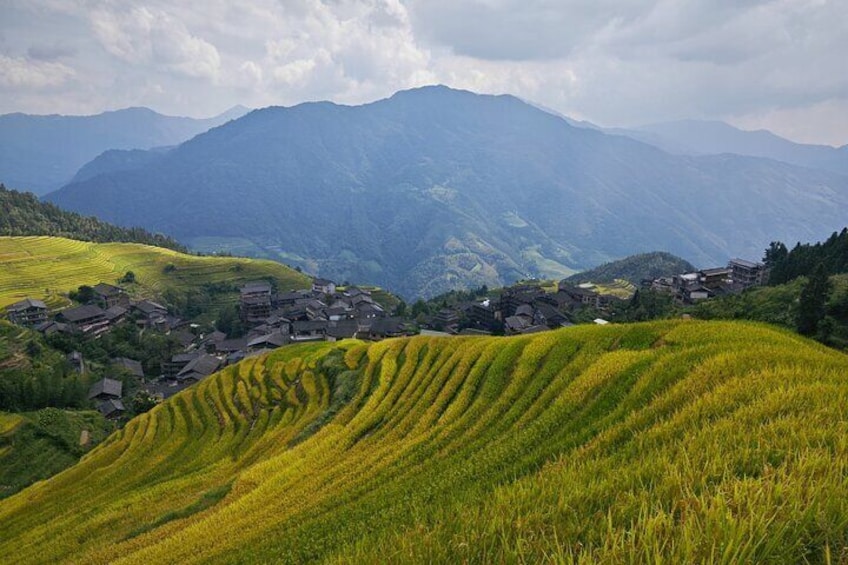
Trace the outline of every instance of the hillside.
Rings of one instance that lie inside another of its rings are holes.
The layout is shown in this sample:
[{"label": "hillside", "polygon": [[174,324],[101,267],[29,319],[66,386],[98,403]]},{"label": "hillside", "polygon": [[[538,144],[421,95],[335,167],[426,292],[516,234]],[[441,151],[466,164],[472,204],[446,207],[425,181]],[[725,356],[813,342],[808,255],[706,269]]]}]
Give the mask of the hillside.
[{"label": "hillside", "polygon": [[420,338],[287,347],[227,369],[130,422],[69,470],[0,502],[0,553],[15,563],[296,562],[624,562],[820,562],[845,554],[848,535],[848,408],[847,357],[785,332],[754,324],[678,321],[646,324],[580,327],[516,338]]},{"label": "hillside", "polygon": [[408,299],[433,296],[452,289],[504,286],[525,278],[560,278],[611,260],[649,249],[664,248],[699,265],[722,264],[730,256],[757,257],[772,238],[788,241],[813,239],[815,225],[840,229],[848,212],[848,177],[762,159],[729,155],[696,157],[676,156],[628,138],[570,126],[566,121],[510,96],[484,96],[440,86],[400,92],[388,99],[352,108],[324,102],[261,109],[199,136],[147,162],[133,158],[133,170],[111,170],[109,162],[100,164],[106,172],[67,186],[47,197],[52,203],[122,225],[138,225],[173,236],[190,247],[204,251],[223,249],[275,258],[328,278],[380,285]]},{"label": "hillside", "polygon": [[[156,247],[129,243],[93,243],[54,237],[0,237],[0,308],[28,297],[46,300],[48,306],[63,304],[68,300],[61,295],[81,285],[91,285],[102,281],[113,284],[129,270],[135,274],[137,284],[130,290],[139,295],[156,296],[169,292],[183,294],[206,285],[223,285],[230,291],[243,282],[264,278],[273,278],[281,289],[307,288],[311,283],[307,277],[277,262],[227,257],[198,257]],[[236,300],[237,294],[233,292],[223,298],[229,302]]]},{"label": "hillside", "polygon": [[[80,457],[104,439],[115,428],[112,423],[105,420],[98,411],[71,411],[48,408],[35,412],[16,414],[0,412],[0,498],[7,497],[37,481],[54,475],[79,461]],[[80,442],[84,437],[85,443]]]},{"label": "hillside", "polygon": [[573,283],[596,282],[610,282],[620,279],[625,280],[635,285],[639,285],[642,280],[652,280],[660,277],[689,272],[696,270],[692,264],[681,258],[666,252],[651,252],[631,256],[604,264],[589,270],[570,276],[566,280]]},{"label": "hillside", "polygon": [[8,189],[0,183],[0,235],[10,236],[42,235],[63,237],[87,241],[104,242],[129,242],[146,244],[181,251],[186,251],[185,247],[169,237],[159,234],[152,234],[140,228],[124,228],[112,225],[92,217],[85,217],[75,213],[62,210],[54,205],[40,201],[32,194]]},{"label": "hillside", "polygon": [[166,116],[145,108],[130,108],[88,116],[30,115],[19,113],[0,115],[0,181],[11,187],[41,195],[56,189],[69,181],[80,167],[103,152],[112,149],[148,149],[154,147],[176,145],[194,136],[245,114],[248,109],[237,107],[216,117],[205,119]]}]

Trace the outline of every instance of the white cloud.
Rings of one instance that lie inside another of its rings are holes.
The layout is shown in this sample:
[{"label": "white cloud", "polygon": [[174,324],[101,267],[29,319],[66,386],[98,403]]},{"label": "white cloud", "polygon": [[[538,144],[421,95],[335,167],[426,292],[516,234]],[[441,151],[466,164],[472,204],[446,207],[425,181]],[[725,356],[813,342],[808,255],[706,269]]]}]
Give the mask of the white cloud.
[{"label": "white cloud", "polygon": [[243,62],[240,66],[239,69],[241,73],[241,79],[245,82],[252,86],[262,83],[263,77],[263,72],[261,67],[253,61],[248,60]]},{"label": "white cloud", "polygon": [[22,57],[8,57],[0,54],[0,86],[7,88],[36,89],[53,88],[61,86],[74,77],[75,73],[73,69],[61,63],[35,60]]},{"label": "white cloud", "polygon": [[[49,108],[68,113],[142,104],[170,113],[211,115],[239,102],[254,107],[322,99],[355,104],[387,96],[398,90],[436,82],[483,92],[516,94],[567,114],[607,125],[628,125],[688,117],[741,120],[816,137],[804,123],[807,115],[824,132],[828,127],[824,116],[848,105],[848,78],[841,55],[848,51],[848,36],[842,31],[848,18],[848,2],[817,0],[466,0],[205,0],[202,4],[164,0],[121,2],[115,0],[5,0],[0,28],[4,96],[0,101],[0,112]],[[53,96],[32,94],[33,84],[51,85]]]},{"label": "white cloud", "polygon": [[124,10],[108,6],[93,10],[89,17],[92,29],[103,48],[112,55],[131,64],[173,71],[190,77],[214,80],[218,77],[221,61],[216,47],[207,41],[190,33],[183,22],[160,9],[143,6]]}]

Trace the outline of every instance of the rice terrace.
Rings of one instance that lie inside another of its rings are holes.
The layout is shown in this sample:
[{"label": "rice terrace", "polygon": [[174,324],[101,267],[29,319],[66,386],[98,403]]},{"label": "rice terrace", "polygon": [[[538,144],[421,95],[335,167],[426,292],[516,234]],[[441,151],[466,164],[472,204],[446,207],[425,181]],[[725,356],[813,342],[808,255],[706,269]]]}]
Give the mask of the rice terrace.
[{"label": "rice terrace", "polygon": [[525,337],[411,338],[368,344],[354,340],[287,347],[226,369],[136,418],[67,471],[0,502],[0,553],[13,563],[292,562],[364,563],[625,562],[840,562],[848,551],[848,358],[789,332],[751,323],[669,321],[630,325],[584,326]]},{"label": "rice terrace", "polygon": [[48,306],[63,306],[69,302],[61,295],[82,285],[92,285],[101,281],[114,283],[131,270],[135,275],[139,293],[157,295],[169,289],[181,290],[206,283],[225,282],[232,285],[257,278],[272,277],[293,287],[305,285],[308,278],[276,262],[241,258],[187,255],[163,248],[130,243],[94,243],[63,238],[62,237],[0,237],[0,308],[29,296],[44,299]]},{"label": "rice terrace", "polygon": [[501,565],[688,564],[848,565],[848,32],[848,0],[723,2],[432,1],[420,0],[234,0],[229,2],[0,0],[0,565],[388,564]]}]

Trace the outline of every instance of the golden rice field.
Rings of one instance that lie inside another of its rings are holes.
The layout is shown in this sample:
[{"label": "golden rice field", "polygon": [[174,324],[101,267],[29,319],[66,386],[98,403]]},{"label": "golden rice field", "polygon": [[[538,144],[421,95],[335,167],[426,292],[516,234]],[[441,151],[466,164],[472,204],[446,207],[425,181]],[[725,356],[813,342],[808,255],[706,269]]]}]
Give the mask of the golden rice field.
[{"label": "golden rice field", "polygon": [[[61,295],[84,284],[93,285],[101,281],[115,284],[128,271],[133,271],[143,294],[155,296],[169,289],[178,290],[207,283],[226,282],[232,284],[269,276],[278,279],[281,288],[302,288],[310,284],[307,277],[281,264],[272,261],[225,257],[203,257],[188,255],[166,249],[132,243],[95,243],[43,236],[39,237],[0,237],[0,308],[28,297],[46,300],[49,306],[60,306],[68,301]],[[166,265],[173,265],[175,269],[164,272]]]},{"label": "golden rice field", "polygon": [[368,344],[352,341],[287,347],[222,371],[135,419],[68,470],[0,502],[0,553],[8,563],[633,563],[767,563],[844,562],[848,556],[848,357],[795,335],[762,325],[730,322],[667,321],[633,325],[583,326],[530,336],[449,338],[419,337]]}]

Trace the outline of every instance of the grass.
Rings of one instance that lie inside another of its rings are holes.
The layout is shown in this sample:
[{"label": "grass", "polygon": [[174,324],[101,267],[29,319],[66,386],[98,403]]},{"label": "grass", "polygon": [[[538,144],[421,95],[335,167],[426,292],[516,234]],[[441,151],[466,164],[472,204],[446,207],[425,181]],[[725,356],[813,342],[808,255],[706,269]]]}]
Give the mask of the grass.
[{"label": "grass", "polygon": [[[0,412],[0,498],[7,497],[37,481],[48,478],[76,463],[82,455],[106,437],[113,429],[113,425],[105,420],[98,412],[61,410],[49,408],[33,412],[15,414]],[[87,430],[89,444],[80,445],[82,430]]]},{"label": "grass", "polygon": [[65,472],[0,502],[0,553],[15,563],[68,562],[100,563],[221,562],[435,563],[754,562],[838,562],[848,554],[848,357],[787,332],[754,323],[678,321],[631,325],[583,326],[529,336],[396,339],[370,344],[353,341],[292,346],[230,367],[138,417]]},{"label": "grass", "polygon": [[235,285],[245,281],[270,277],[276,279],[280,288],[284,290],[309,287],[310,283],[308,277],[274,261],[224,257],[203,257],[188,255],[165,249],[138,244],[120,243],[92,243],[53,237],[0,237],[0,308],[28,297],[46,300],[48,306],[57,307],[67,304],[66,293],[84,284],[93,285],[101,281],[115,284],[128,271],[133,271],[138,282],[131,290],[145,296],[160,296],[168,290],[179,291],[216,283]]}]

